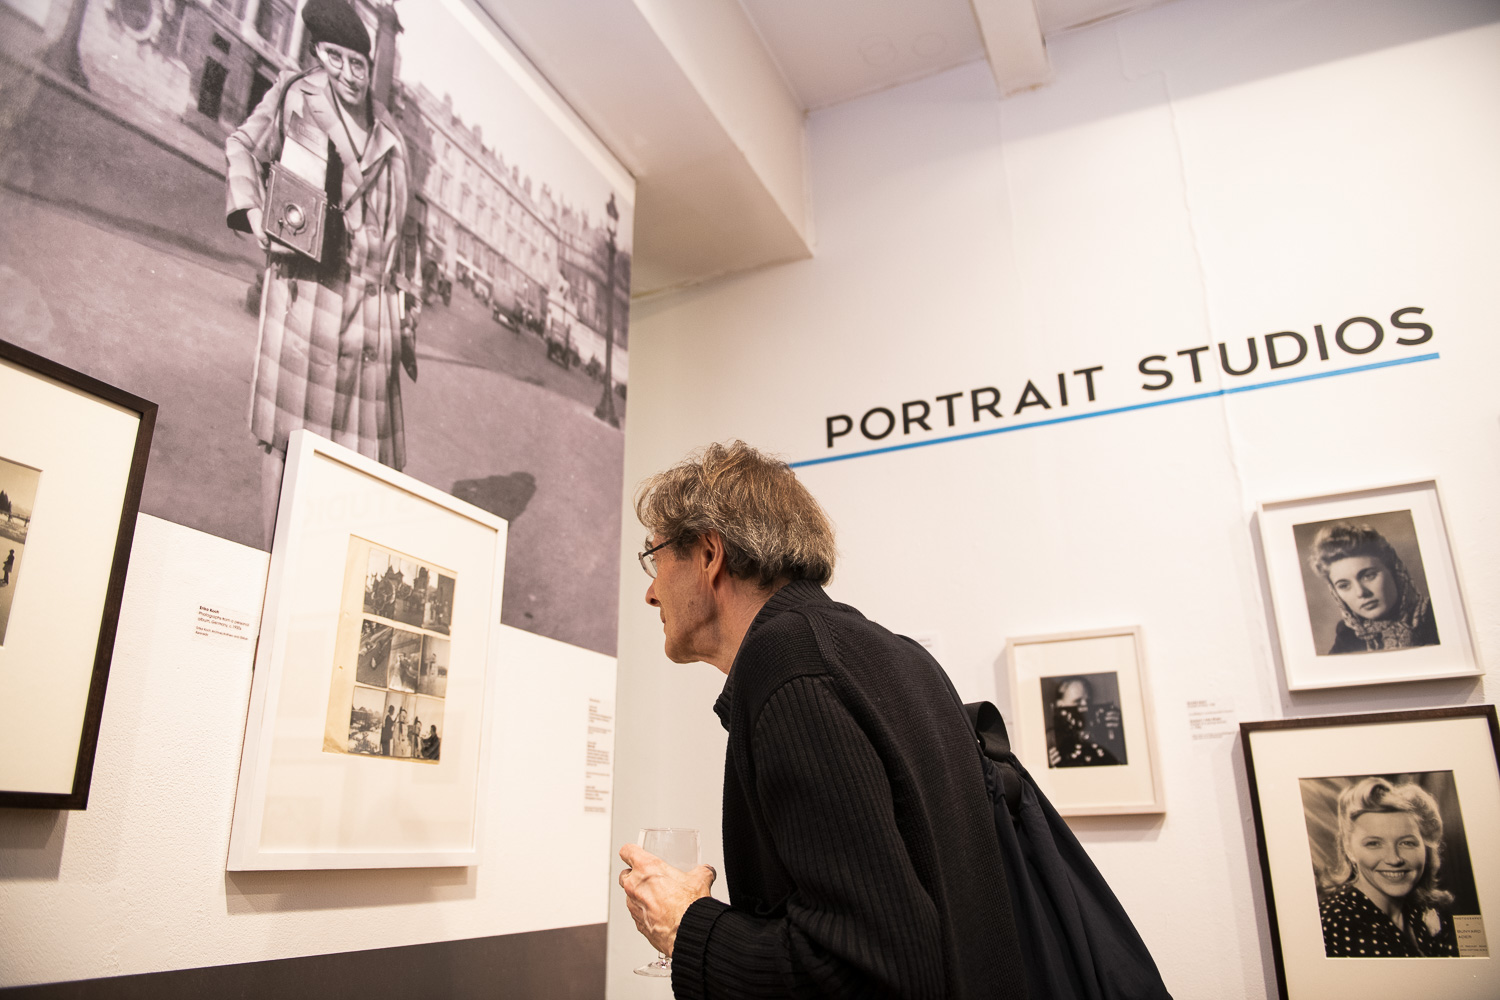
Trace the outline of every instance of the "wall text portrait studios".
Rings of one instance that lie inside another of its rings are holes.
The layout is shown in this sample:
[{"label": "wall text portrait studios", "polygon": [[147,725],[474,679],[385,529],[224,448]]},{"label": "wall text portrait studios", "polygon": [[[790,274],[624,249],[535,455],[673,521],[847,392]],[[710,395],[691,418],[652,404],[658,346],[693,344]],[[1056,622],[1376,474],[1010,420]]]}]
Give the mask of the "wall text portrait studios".
[{"label": "wall text portrait studios", "polygon": [[[1220,342],[1143,356],[1135,368],[1144,381],[1132,373],[1128,392],[1151,394],[1176,386],[1203,383],[1215,367],[1229,380],[1275,371],[1291,376],[1305,376],[1319,369],[1336,374],[1345,358],[1368,356],[1382,349],[1427,345],[1434,337],[1433,326],[1416,320],[1424,311],[1423,307],[1409,306],[1394,310],[1385,322],[1366,316],[1353,316],[1335,325],[1314,324],[1310,333],[1288,330],[1247,337],[1243,343]],[[1094,365],[1026,381],[1019,390],[987,385],[892,405],[873,405],[859,416],[838,413],[825,418],[826,448],[922,437],[950,429],[962,434],[986,430],[1007,417],[1032,416],[1082,403],[1096,403],[1109,389],[1122,387],[1124,380],[1109,373],[1103,365]]]}]

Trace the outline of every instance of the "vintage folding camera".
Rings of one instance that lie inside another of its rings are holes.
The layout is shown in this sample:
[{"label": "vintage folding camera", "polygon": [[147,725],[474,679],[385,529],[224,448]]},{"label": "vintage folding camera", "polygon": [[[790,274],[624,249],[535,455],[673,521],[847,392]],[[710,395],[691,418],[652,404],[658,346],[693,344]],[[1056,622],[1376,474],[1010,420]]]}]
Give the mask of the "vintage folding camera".
[{"label": "vintage folding camera", "polygon": [[291,114],[286,119],[282,154],[279,161],[270,165],[263,219],[268,236],[315,261],[321,262],[327,209],[327,197],[324,189],[327,175],[327,138],[301,115]]},{"label": "vintage folding camera", "polygon": [[269,237],[315,261],[321,261],[327,204],[326,192],[278,164],[271,164],[266,200],[267,209],[264,215],[264,224]]}]

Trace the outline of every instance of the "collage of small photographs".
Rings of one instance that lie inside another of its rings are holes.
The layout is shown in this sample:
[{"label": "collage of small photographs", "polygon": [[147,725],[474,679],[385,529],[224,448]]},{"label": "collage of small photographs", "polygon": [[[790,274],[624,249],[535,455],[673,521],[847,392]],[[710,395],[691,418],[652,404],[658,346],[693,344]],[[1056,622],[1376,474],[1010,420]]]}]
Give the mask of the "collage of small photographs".
[{"label": "collage of small photographs", "polygon": [[374,546],[370,552],[363,591],[358,657],[350,711],[348,752],[411,761],[435,762],[440,760],[450,659],[450,633],[456,577],[397,553]]}]

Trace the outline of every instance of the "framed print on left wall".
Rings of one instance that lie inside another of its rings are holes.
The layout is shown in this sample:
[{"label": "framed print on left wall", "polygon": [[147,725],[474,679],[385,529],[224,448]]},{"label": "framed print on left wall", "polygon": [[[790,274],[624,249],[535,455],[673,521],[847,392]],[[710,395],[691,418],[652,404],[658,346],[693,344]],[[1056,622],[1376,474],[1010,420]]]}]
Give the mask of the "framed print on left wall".
[{"label": "framed print on left wall", "polygon": [[0,395],[8,417],[0,422],[0,689],[6,693],[5,732],[11,751],[0,755],[0,807],[83,809],[87,807],[107,681],[157,407],[153,403],[0,340]]}]

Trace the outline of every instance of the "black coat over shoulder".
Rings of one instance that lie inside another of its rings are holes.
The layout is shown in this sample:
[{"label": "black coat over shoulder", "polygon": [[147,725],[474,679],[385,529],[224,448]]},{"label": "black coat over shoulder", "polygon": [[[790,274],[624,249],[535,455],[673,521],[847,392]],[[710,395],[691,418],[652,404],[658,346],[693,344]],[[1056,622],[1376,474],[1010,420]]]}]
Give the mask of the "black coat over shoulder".
[{"label": "black coat over shoulder", "polygon": [[1025,998],[1025,978],[996,831],[973,733],[936,662],[921,647],[870,622],[851,607],[835,603],[815,584],[798,581],[773,594],[748,631],[715,709],[728,731],[723,814],[724,863],[731,903],[700,899],[685,914],[675,943],[673,985],[679,998],[820,997]]}]

